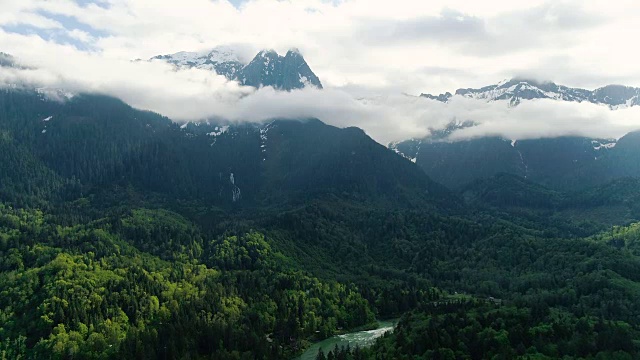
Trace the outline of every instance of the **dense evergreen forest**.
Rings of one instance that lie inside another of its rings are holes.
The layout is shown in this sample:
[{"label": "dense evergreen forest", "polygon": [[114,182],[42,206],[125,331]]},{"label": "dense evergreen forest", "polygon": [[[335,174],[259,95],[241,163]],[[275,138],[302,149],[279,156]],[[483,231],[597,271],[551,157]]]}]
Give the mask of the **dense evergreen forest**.
[{"label": "dense evergreen forest", "polygon": [[579,192],[559,192],[511,175],[501,175],[465,186],[455,193],[430,180],[416,165],[371,140],[360,129],[337,129],[316,121],[275,121],[266,125],[240,124],[223,131],[215,124],[179,126],[158,115],[133,109],[113,98],[82,95],[63,103],[49,100],[34,92],[13,90],[0,92],[0,359],[291,359],[313,342],[348,330],[374,328],[377,319],[403,316],[396,330],[369,348],[336,349],[318,354],[319,359],[495,359],[530,358],[634,359],[640,357],[640,314],[639,179],[625,178]]}]

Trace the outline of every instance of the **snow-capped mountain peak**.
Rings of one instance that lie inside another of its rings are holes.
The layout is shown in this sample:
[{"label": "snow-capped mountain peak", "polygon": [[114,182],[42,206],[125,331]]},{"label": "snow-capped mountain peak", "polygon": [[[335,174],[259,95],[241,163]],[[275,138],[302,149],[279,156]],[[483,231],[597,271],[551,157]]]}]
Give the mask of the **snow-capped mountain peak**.
[{"label": "snow-capped mountain peak", "polygon": [[213,71],[226,77],[230,80],[235,80],[244,85],[256,87],[271,86],[279,90],[288,90],[298,89],[310,86],[322,88],[321,82],[308,65],[298,49],[292,48],[285,56],[281,56],[273,49],[262,50],[249,62],[244,61],[231,47],[221,46],[208,51],[198,52],[179,52],[174,54],[157,56],[150,59],[164,61],[174,65],[179,68],[195,68]]}]

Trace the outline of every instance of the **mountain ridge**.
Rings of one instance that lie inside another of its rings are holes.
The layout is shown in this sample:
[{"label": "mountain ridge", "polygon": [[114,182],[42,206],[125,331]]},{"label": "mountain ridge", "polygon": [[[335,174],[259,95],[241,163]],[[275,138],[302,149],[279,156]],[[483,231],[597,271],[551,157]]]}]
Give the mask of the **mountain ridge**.
[{"label": "mountain ridge", "polygon": [[592,90],[568,87],[551,82],[543,82],[522,78],[514,78],[509,80],[505,80],[498,83],[480,88],[460,88],[453,94],[448,92],[443,94],[435,95],[424,93],[419,96],[443,102],[448,102],[455,96],[459,96],[492,102],[493,101],[507,101],[510,106],[517,106],[523,101],[539,99],[548,99],[575,102],[588,102],[600,105],[605,105],[614,110],[640,105],[640,88],[618,85],[608,85]]},{"label": "mountain ridge", "polygon": [[398,205],[435,203],[442,204],[457,202],[444,187],[432,181],[416,166],[400,158],[356,128],[337,128],[315,119],[275,119],[267,123],[244,123],[238,124],[209,122],[178,124],[158,114],[137,110],[119,100],[105,96],[80,94],[65,102],[49,101],[36,91],[0,91],[0,108],[7,113],[0,112],[0,135],[4,131],[24,148],[24,152],[64,179],[68,179],[86,191],[104,184],[126,182],[137,187],[184,198],[195,197],[223,207],[248,207],[289,203],[304,199],[335,194],[365,201],[380,200]]}]

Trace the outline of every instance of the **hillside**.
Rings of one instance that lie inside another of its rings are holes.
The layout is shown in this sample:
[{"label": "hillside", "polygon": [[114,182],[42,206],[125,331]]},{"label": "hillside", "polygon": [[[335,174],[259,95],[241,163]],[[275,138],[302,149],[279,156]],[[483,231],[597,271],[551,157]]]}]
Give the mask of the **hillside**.
[{"label": "hillside", "polygon": [[379,201],[385,199],[402,206],[412,203],[454,202],[445,189],[430,180],[414,165],[378,144],[358,129],[340,129],[326,125],[317,120],[275,120],[265,124],[179,126],[156,114],[135,110],[116,99],[93,95],[79,95],[64,104],[47,100],[39,94],[27,92],[5,92],[0,95],[0,103],[5,114],[0,121],[0,129],[4,130],[6,141],[11,139],[21,146],[20,156],[34,158],[32,166],[46,168],[63,179],[74,182],[84,193],[108,184],[133,185],[137,188],[185,199],[201,199],[220,206],[285,203],[296,199],[331,193],[346,195],[363,200]]},{"label": "hillside", "polygon": [[640,139],[637,132],[632,132],[618,140],[577,137],[565,137],[519,140],[510,140],[497,137],[488,137],[450,142],[447,138],[439,138],[438,134],[422,139],[415,139],[390,144],[389,147],[400,154],[415,161],[425,172],[428,176],[452,189],[465,185],[476,180],[489,178],[500,173],[507,173],[523,177],[540,184],[560,190],[583,189],[603,184],[616,179],[627,177],[640,177],[639,158]]}]

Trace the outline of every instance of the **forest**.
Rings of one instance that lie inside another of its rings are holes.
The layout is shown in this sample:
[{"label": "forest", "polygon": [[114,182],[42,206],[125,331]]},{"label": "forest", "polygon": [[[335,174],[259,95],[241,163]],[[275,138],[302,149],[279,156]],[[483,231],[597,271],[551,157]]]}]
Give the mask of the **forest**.
[{"label": "forest", "polygon": [[115,99],[85,95],[64,104],[42,100],[37,94],[7,91],[0,93],[0,359],[293,359],[313,342],[348,331],[375,328],[378,319],[402,317],[396,329],[368,348],[333,348],[318,354],[318,359],[634,359],[640,357],[640,223],[638,179],[618,179],[606,185],[575,192],[553,190],[512,175],[500,175],[453,191],[431,181],[416,165],[374,142],[358,129],[337,129],[316,121],[276,121],[269,126],[268,139],[261,146],[266,130],[245,124],[212,139],[205,128],[183,128],[156,114],[136,110]]}]

